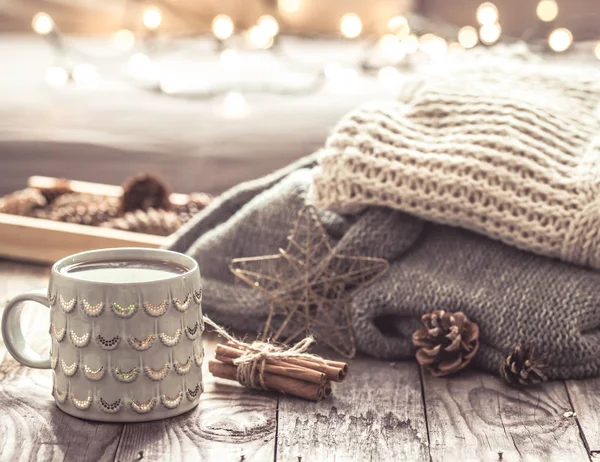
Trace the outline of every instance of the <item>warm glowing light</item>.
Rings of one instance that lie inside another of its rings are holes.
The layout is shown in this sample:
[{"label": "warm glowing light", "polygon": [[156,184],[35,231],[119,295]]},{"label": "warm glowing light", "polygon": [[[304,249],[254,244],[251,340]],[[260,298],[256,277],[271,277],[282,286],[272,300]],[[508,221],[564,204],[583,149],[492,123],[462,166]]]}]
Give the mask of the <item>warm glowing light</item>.
[{"label": "warm glowing light", "polygon": [[223,102],[223,106],[226,117],[234,119],[241,118],[245,117],[248,111],[248,106],[244,97],[242,93],[236,92],[230,92],[226,94]]},{"label": "warm glowing light", "polygon": [[600,42],[598,42],[595,46],[594,51],[595,55],[599,60],[600,58]]},{"label": "warm glowing light", "polygon": [[401,38],[406,37],[410,32],[410,27],[406,18],[402,16],[397,16],[390,19],[387,26],[388,26],[389,31]]},{"label": "warm glowing light", "polygon": [[398,61],[402,59],[406,54],[405,44],[395,35],[391,34],[386,34],[381,38],[379,43],[382,52],[388,60],[394,61]]},{"label": "warm glowing light", "polygon": [[48,69],[46,73],[46,81],[50,86],[57,87],[63,86],[67,83],[69,79],[69,75],[66,69],[62,67],[57,66],[53,66]]},{"label": "warm glowing light", "polygon": [[145,9],[143,16],[143,22],[144,26],[148,29],[153,30],[157,29],[160,25],[162,21],[162,15],[160,11],[157,7],[153,6]]},{"label": "warm glowing light", "polygon": [[212,22],[212,30],[215,37],[221,40],[224,40],[228,38],[233,34],[234,30],[234,25],[232,20],[229,16],[224,14],[220,14],[215,17]]},{"label": "warm glowing light", "polygon": [[494,24],[498,21],[498,9],[494,4],[489,2],[485,2],[480,5],[477,10],[477,20],[482,26]]},{"label": "warm glowing light", "polygon": [[278,0],[278,9],[285,13],[293,13],[297,12],[300,8],[301,4],[301,0]]},{"label": "warm glowing light", "polygon": [[536,9],[536,13],[540,20],[547,22],[553,21],[558,15],[558,3],[554,0],[540,0],[538,4]]},{"label": "warm glowing light", "polygon": [[481,27],[479,31],[479,36],[481,40],[484,44],[489,45],[493,44],[499,40],[501,33],[501,27],[497,22],[492,24],[488,24]]},{"label": "warm glowing light", "polygon": [[355,38],[359,36],[362,30],[362,22],[358,15],[351,13],[347,13],[341,18],[340,25],[341,32],[345,37],[350,38]]},{"label": "warm glowing light", "polygon": [[266,49],[272,46],[274,41],[272,35],[268,34],[266,30],[259,26],[253,26],[248,32],[248,39],[253,46],[257,48]]},{"label": "warm glowing light", "polygon": [[121,49],[126,50],[132,48],[135,43],[135,37],[134,33],[130,30],[125,29],[121,29],[114,34],[113,39],[117,47]]},{"label": "warm glowing light", "polygon": [[404,38],[403,42],[405,46],[405,50],[407,54],[411,54],[416,52],[419,48],[419,40],[417,36],[412,34]]},{"label": "warm glowing light", "polygon": [[472,48],[476,46],[479,40],[477,31],[474,27],[470,26],[464,26],[459,30],[458,35],[458,41],[461,46],[467,49]]},{"label": "warm glowing light", "polygon": [[447,55],[448,47],[446,40],[433,34],[424,34],[420,39],[420,47],[423,52],[432,58],[436,59],[443,57]]},{"label": "warm glowing light", "polygon": [[147,78],[152,77],[155,71],[154,65],[151,59],[146,55],[142,53],[135,53],[129,58],[128,63],[128,69],[129,73],[138,78]]},{"label": "warm glowing light", "polygon": [[259,18],[257,23],[259,27],[263,29],[269,36],[274,37],[279,33],[279,25],[277,21],[273,16],[269,15],[264,15]]},{"label": "warm glowing light", "polygon": [[390,66],[386,66],[381,68],[378,72],[377,77],[380,82],[389,87],[397,87],[400,83],[400,72],[394,67]]},{"label": "warm glowing light", "polygon": [[46,35],[50,33],[54,28],[54,22],[48,14],[44,12],[39,12],[35,14],[32,20],[32,27],[36,33],[42,35]]},{"label": "warm glowing light", "polygon": [[551,49],[557,52],[562,52],[568,49],[572,45],[573,37],[571,31],[565,28],[558,28],[551,32],[548,41],[549,45]]},{"label": "warm glowing light", "polygon": [[88,85],[96,83],[99,79],[99,75],[96,70],[93,66],[87,63],[83,63],[75,66],[73,70],[72,76],[74,81],[79,85]]}]

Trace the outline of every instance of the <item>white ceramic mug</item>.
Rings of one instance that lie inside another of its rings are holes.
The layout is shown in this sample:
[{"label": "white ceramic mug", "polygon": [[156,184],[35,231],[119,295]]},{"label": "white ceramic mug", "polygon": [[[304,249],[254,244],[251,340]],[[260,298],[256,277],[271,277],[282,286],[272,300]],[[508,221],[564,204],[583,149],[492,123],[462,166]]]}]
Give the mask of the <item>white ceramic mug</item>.
[{"label": "white ceramic mug", "polygon": [[[203,388],[201,370],[203,351],[201,336],[204,328],[201,306],[202,293],[200,273],[196,261],[185,255],[164,250],[133,248],[122,248],[85,252],[64,258],[53,266],[48,290],[33,291],[17,296],[7,303],[2,319],[2,333],[7,349],[17,361],[29,367],[53,369],[53,395],[59,408],[68,414],[85,419],[112,422],[141,422],[171,417],[188,411],[197,405]],[[183,273],[144,282],[82,280],[64,270],[72,265],[111,261],[164,262],[182,267]],[[20,312],[24,301],[35,301],[50,308],[50,333],[52,340],[50,358],[42,358],[27,345],[20,328]]]}]

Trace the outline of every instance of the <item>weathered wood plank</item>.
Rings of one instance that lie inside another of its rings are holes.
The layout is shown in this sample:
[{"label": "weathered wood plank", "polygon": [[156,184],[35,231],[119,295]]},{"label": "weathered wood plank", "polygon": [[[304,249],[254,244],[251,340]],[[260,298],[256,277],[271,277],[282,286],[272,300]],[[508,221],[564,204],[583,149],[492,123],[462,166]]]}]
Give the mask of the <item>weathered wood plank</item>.
[{"label": "weathered wood plank", "polygon": [[547,461],[589,461],[575,418],[564,413],[572,410],[563,382],[551,382],[542,386],[520,391],[507,386],[497,377],[481,372],[463,372],[451,378],[433,378],[423,373],[424,396],[429,428],[431,458],[433,462],[439,461],[458,460],[462,461],[499,460],[499,452],[503,452],[501,460],[514,461],[542,460]]},{"label": "weathered wood plank", "polygon": [[[0,355],[3,359],[0,370],[0,460],[15,461],[40,460],[49,461],[78,460],[113,461],[122,425],[97,424],[77,419],[66,415],[55,406],[51,393],[52,383],[50,371],[30,369],[22,366],[9,356],[2,345]],[[0,298],[3,307],[7,299],[23,291],[45,286],[49,269],[43,267],[7,262],[0,262]],[[24,310],[22,320],[24,332],[34,348],[41,352],[47,352],[50,344],[48,334],[49,314],[42,311],[46,309],[34,305]]]},{"label": "weathered wood plank", "polygon": [[274,460],[277,406],[277,396],[270,394],[265,394],[244,389],[236,384],[220,379],[216,379],[209,374],[207,364],[208,358],[213,358],[217,340],[216,335],[205,333],[203,338],[206,358],[203,368],[204,389],[198,408],[185,415],[164,421],[143,424],[125,425],[115,460],[124,462],[138,459],[143,456],[143,461],[239,461],[255,461],[262,462]]},{"label": "weathered wood plank", "polygon": [[428,460],[427,434],[418,368],[414,363],[398,363],[393,367],[389,363],[363,358],[349,362],[350,371],[346,380],[340,384],[335,384],[332,397],[317,404],[288,397],[281,397],[279,405],[277,461],[357,461],[368,460],[411,461]]},{"label": "weathered wood plank", "polygon": [[576,380],[571,380],[566,382],[566,387],[574,409],[584,437],[591,455],[596,457],[600,457],[600,378],[592,378],[594,379]]}]

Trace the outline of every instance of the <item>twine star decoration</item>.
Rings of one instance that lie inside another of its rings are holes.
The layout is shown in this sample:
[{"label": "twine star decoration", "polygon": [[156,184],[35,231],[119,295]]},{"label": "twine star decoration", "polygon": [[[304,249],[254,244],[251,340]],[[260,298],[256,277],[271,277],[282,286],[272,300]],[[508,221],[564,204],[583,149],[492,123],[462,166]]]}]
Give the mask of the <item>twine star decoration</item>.
[{"label": "twine star decoration", "polygon": [[[386,259],[358,256],[341,255],[334,249],[314,207],[305,205],[301,210],[289,237],[287,247],[272,255],[233,259],[229,268],[235,276],[251,287],[264,292],[269,302],[269,313],[262,335],[264,339],[289,343],[301,336],[311,333],[317,336],[319,342],[326,344],[335,351],[347,357],[352,357],[357,353],[349,309],[349,301],[355,293],[388,271],[389,264]],[[270,332],[275,317],[282,320],[275,332]]]}]

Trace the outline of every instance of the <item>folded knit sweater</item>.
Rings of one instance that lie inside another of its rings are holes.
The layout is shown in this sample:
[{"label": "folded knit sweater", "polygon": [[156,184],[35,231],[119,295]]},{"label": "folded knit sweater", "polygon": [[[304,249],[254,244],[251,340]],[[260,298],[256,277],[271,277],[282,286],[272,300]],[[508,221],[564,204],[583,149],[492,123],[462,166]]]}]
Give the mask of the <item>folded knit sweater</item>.
[{"label": "folded knit sweater", "polygon": [[[438,309],[465,312],[481,329],[481,346],[473,362],[496,374],[502,358],[517,344],[531,344],[548,363],[549,378],[572,378],[600,375],[600,273],[523,251],[465,230],[431,223],[386,207],[370,207],[360,213],[343,216],[327,211],[321,211],[321,219],[337,252],[346,255],[359,255],[384,258],[390,262],[390,268],[384,277],[356,293],[349,306],[358,351],[380,358],[411,358],[414,354],[410,335],[420,327],[420,315]],[[178,232],[169,247],[198,259],[203,279],[204,293],[203,309],[217,322],[245,332],[259,332],[267,319],[268,302],[260,291],[250,289],[231,274],[229,267],[232,258],[272,254],[285,247],[299,210],[307,203],[309,190],[313,177],[313,158],[307,158],[288,168],[264,178],[240,185],[223,194]]]},{"label": "folded knit sweater", "polygon": [[600,268],[600,96],[600,80],[595,72],[578,72],[515,60],[483,59],[476,63],[466,62],[442,75],[430,76],[408,87],[401,101],[368,106],[350,113],[335,128],[326,142],[314,180],[312,195],[316,206],[343,213],[354,212],[368,205],[388,206],[433,221],[473,230],[511,245],[540,254],[595,268]]}]

